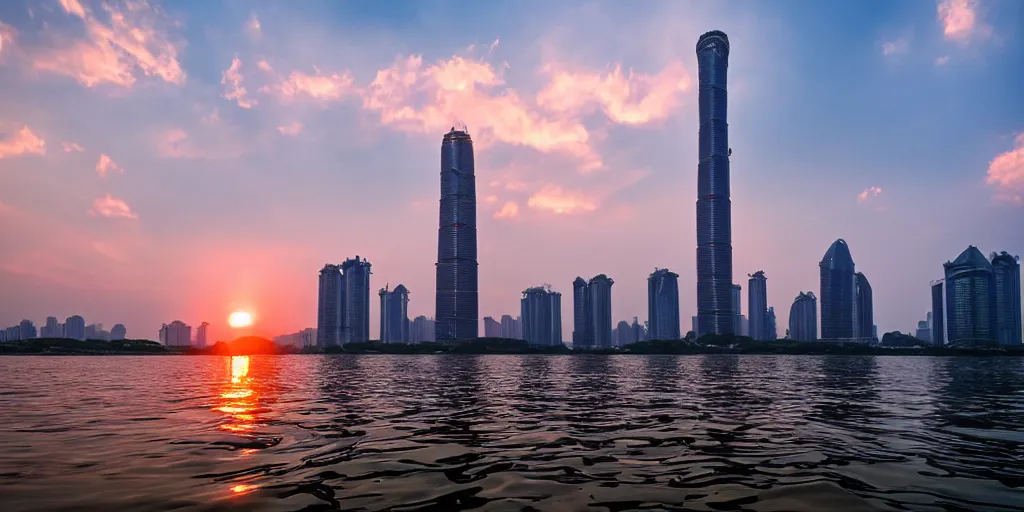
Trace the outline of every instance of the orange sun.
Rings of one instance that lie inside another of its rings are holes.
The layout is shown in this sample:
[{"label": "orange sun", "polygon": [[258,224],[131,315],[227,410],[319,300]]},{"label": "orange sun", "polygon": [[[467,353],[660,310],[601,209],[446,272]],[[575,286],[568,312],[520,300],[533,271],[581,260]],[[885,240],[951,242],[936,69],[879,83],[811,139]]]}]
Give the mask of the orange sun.
[{"label": "orange sun", "polygon": [[242,311],[235,311],[229,315],[228,324],[233,328],[240,328],[250,326],[252,323],[252,317],[248,312]]}]

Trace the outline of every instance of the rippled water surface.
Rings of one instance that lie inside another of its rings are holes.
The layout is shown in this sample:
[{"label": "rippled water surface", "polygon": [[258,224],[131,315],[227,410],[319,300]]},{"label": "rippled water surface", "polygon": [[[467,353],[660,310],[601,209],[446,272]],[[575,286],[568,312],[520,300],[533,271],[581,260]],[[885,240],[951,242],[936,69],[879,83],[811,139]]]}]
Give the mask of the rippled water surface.
[{"label": "rippled water surface", "polygon": [[688,356],[447,356],[121,357],[0,357],[0,501],[2,510],[533,510],[1018,510],[1024,507],[1024,358]]}]

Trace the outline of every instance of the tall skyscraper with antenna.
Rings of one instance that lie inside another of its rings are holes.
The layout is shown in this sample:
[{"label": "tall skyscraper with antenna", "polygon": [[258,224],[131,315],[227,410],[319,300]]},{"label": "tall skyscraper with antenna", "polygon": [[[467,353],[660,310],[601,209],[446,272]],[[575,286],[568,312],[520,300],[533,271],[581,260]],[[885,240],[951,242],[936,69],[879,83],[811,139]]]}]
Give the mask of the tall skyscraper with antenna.
[{"label": "tall skyscraper with antenna", "polygon": [[697,335],[733,333],[731,218],[728,132],[727,115],[727,72],[730,47],[726,34],[720,31],[711,31],[702,35],[697,42],[699,121],[697,227]]},{"label": "tall skyscraper with antenna", "polygon": [[470,136],[464,127],[457,129],[453,127],[443,138],[441,150],[441,168],[440,183],[441,187],[438,244],[438,257],[436,267],[436,296],[435,329],[436,341],[441,342],[477,338],[479,330],[476,201],[473,144]]}]

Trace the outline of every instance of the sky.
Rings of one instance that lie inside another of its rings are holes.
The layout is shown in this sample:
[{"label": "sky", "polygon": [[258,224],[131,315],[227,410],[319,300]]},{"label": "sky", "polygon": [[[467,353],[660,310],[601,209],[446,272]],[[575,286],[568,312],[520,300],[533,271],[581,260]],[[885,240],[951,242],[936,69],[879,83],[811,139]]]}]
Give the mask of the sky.
[{"label": "sky", "polygon": [[372,262],[371,335],[379,331],[377,289],[402,283],[411,291],[409,314],[433,316],[441,137],[455,123],[465,123],[475,142],[481,317],[518,313],[521,290],[547,282],[563,294],[563,338],[572,339],[572,279],[604,273],[613,278],[614,320],[646,319],[646,277],[658,267],[679,273],[683,332],[696,310],[697,77],[695,43],[706,30],[721,29],[731,38],[729,88],[734,280],[746,289],[746,273],[766,271],[769,301],[783,326],[799,291],[819,291],[818,262],[835,238],[848,241],[856,266],[872,283],[878,332],[911,331],[930,308],[929,281],[942,277],[942,265],[972,244],[984,251],[1024,252],[1024,2],[1014,0],[699,2],[396,1],[392,2],[144,0],[13,0],[0,5],[0,325],[81,314],[88,323],[126,324],[129,337],[156,339],[160,325],[179,318],[189,324],[210,323],[210,341],[234,337],[226,319],[233,310],[249,311],[256,321],[250,332],[270,336],[315,326],[318,270],[358,254]]}]

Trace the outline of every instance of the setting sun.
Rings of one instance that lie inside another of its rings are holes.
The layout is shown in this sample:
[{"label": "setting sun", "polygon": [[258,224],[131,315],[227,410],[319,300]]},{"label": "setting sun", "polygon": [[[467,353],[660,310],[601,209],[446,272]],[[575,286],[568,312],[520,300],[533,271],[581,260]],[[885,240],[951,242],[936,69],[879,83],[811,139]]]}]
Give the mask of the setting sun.
[{"label": "setting sun", "polygon": [[252,319],[251,315],[247,312],[243,311],[237,311],[230,314],[228,320],[229,325],[233,328],[238,328],[250,326],[252,323]]}]

